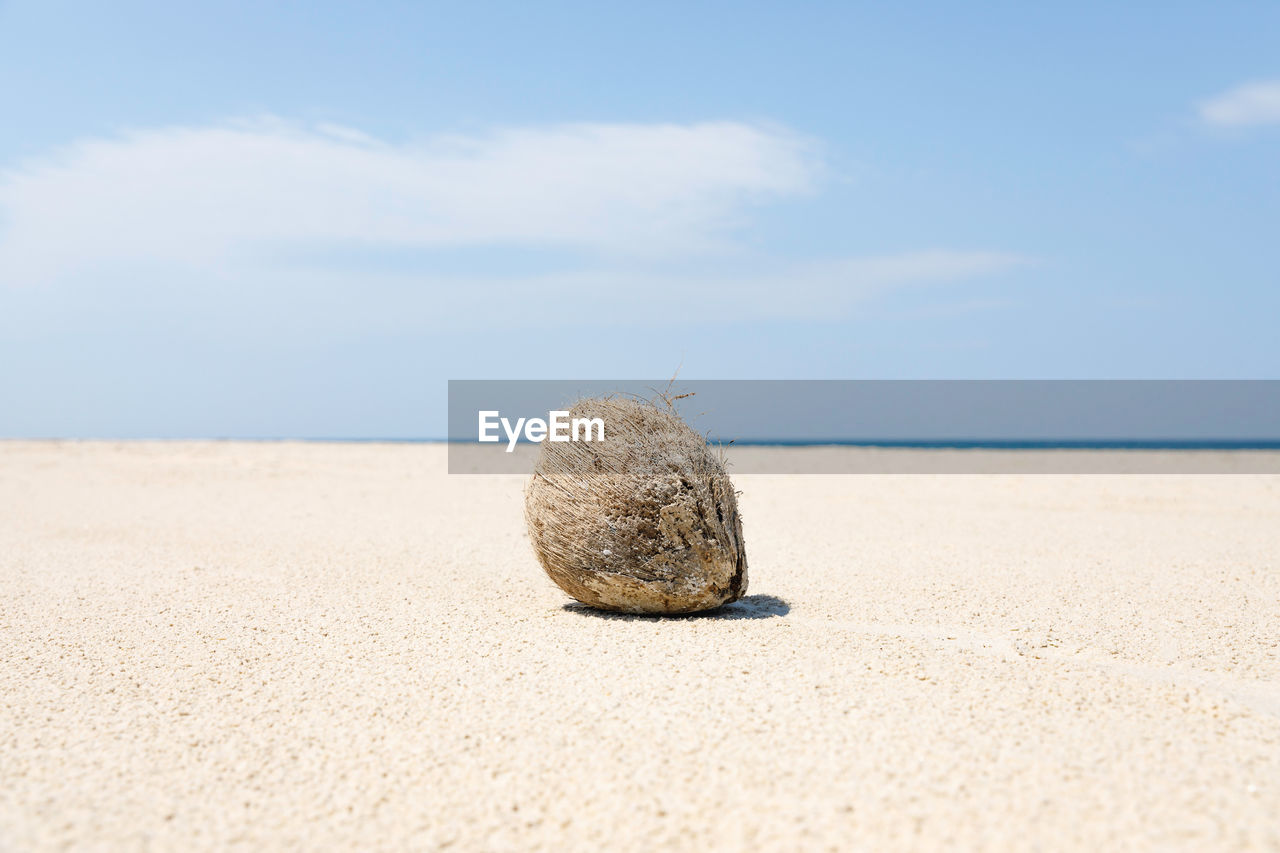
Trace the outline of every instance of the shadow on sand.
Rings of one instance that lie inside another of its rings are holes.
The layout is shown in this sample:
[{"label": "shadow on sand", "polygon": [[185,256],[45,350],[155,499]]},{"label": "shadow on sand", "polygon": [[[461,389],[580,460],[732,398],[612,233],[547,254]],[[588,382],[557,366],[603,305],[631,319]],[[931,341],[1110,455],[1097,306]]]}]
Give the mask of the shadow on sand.
[{"label": "shadow on sand", "polygon": [[689,614],[657,615],[630,614],[599,610],[577,602],[569,603],[563,606],[564,610],[586,616],[605,619],[632,620],[704,619],[713,620],[764,619],[787,616],[791,607],[787,602],[775,596],[758,594],[744,597],[738,601],[712,610]]}]

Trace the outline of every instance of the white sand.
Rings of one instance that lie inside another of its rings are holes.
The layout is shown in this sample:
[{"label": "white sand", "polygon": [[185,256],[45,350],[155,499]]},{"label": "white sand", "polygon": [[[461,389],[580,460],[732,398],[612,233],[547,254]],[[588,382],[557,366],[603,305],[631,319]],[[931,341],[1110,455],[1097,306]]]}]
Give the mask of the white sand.
[{"label": "white sand", "polygon": [[664,620],[606,617],[571,609],[535,565],[522,530],[521,479],[446,477],[440,446],[5,442],[0,455],[0,850],[48,849],[71,843],[134,850],[248,847],[528,849],[771,847],[784,849],[970,846],[1063,849],[1280,847],[1280,477],[739,477],[753,597],[726,616]]}]

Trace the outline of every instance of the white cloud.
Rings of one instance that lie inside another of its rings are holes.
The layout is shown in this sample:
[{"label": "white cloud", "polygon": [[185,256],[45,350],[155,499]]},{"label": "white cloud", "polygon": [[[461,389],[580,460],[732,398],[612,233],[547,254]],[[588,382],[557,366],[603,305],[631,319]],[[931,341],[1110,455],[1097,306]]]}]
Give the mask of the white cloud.
[{"label": "white cloud", "polygon": [[[501,317],[510,325],[533,322],[565,324],[612,322],[652,325],[695,325],[759,320],[831,320],[847,316],[852,309],[884,293],[909,288],[956,284],[978,278],[997,275],[1031,263],[1029,258],[1006,252],[932,250],[812,262],[764,263],[755,271],[732,267],[719,273],[665,274],[644,270],[592,270],[557,276],[540,276],[526,280],[490,280],[483,292],[499,298],[506,311],[495,306],[484,312],[470,312],[490,322]],[[530,311],[528,293],[544,294],[544,311]],[[445,288],[446,292],[463,294],[464,288]]]},{"label": "white cloud", "polygon": [[743,256],[718,258],[712,271],[641,265],[579,267],[552,274],[467,275],[315,268],[277,268],[267,275],[248,266],[220,265],[186,274],[179,289],[165,272],[115,281],[106,288],[93,272],[70,276],[56,288],[27,288],[10,292],[8,313],[0,312],[0,337],[102,326],[142,331],[165,325],[227,340],[330,340],[347,336],[388,336],[524,329],[627,327],[642,346],[648,330],[673,327],[707,327],[730,323],[838,321],[882,296],[916,288],[942,289],[997,276],[1035,263],[1031,258],[1004,252],[943,250],[923,251],[812,262],[783,262]]},{"label": "white cloud", "polygon": [[[282,321],[299,334],[325,336],[347,329],[393,334],[430,330],[595,326],[665,327],[699,326],[758,321],[806,321],[838,319],[881,295],[913,288],[939,288],[997,275],[1028,265],[1029,259],[1005,252],[926,250],[917,252],[813,262],[782,262],[756,258],[721,258],[714,270],[656,269],[640,264],[569,269],[560,272],[499,275],[443,275],[385,271],[376,273],[316,269],[278,271],[265,289],[258,278],[227,268],[191,281],[180,303],[186,311],[197,305],[199,313],[223,328],[255,328],[264,335],[278,332]],[[156,286],[144,285],[127,296],[118,292],[97,296],[98,311],[110,311],[109,302],[123,298],[154,311]],[[87,280],[77,290],[87,292],[93,285]]]},{"label": "white cloud", "polygon": [[310,128],[271,119],[246,123],[136,131],[117,138],[81,140],[42,159],[0,172],[0,282],[39,283],[79,270],[125,267],[201,266],[313,246],[347,246],[419,248],[482,245],[558,247],[637,255],[681,253],[721,244],[754,201],[804,192],[822,167],[814,145],[787,130],[729,122],[693,124],[576,124],[435,137],[410,143],[385,143],[355,130],[327,125]]},{"label": "white cloud", "polygon": [[[680,326],[778,319],[831,320],[886,290],[951,283],[1003,272],[1026,262],[1018,255],[991,251],[931,250],[817,261],[769,258],[748,249],[699,255],[732,244],[733,229],[756,203],[809,191],[823,168],[815,145],[785,130],[729,122],[686,125],[568,125],[390,144],[351,129],[322,125],[312,128],[272,120],[212,127],[160,129],[77,143],[32,163],[0,172],[0,286],[12,283],[0,332],[12,336],[87,323],[123,328],[179,327],[203,333],[310,339],[332,335],[577,325]],[[444,258],[432,250],[471,246],[560,249],[532,264],[498,275],[489,251]]]},{"label": "white cloud", "polygon": [[1280,80],[1254,82],[1242,85],[1220,94],[1201,103],[1199,109],[1202,120],[1210,124],[1220,126],[1249,126],[1280,123]]}]

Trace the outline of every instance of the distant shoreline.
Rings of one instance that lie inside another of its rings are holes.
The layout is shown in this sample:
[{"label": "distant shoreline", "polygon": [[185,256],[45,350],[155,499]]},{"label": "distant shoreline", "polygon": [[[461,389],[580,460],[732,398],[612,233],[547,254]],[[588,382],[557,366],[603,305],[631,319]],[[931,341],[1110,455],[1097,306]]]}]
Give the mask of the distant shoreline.
[{"label": "distant shoreline", "polygon": [[[1265,451],[1280,450],[1280,439],[860,439],[732,439],[710,438],[707,443],[711,446],[781,448],[812,448],[831,447],[872,449],[1003,450],[1107,450],[1200,451]],[[296,436],[252,437],[195,436],[163,437],[1,436],[0,442],[204,442],[285,443],[290,442],[354,444],[447,444],[460,446],[479,445],[475,440],[452,441],[444,438],[395,437],[300,437]],[[522,440],[517,444],[535,446]]]}]

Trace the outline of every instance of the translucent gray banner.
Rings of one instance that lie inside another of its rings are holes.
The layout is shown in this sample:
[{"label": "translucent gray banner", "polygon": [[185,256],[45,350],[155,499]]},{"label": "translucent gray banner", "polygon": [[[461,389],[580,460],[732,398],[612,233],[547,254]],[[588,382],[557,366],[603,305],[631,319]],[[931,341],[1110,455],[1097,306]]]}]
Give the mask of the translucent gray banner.
[{"label": "translucent gray banner", "polygon": [[564,440],[575,427],[563,414],[580,398],[620,395],[671,402],[681,416],[712,445],[720,445],[735,474],[1280,474],[1280,380],[756,380],[450,380],[448,408],[450,474],[529,474],[547,432]]}]

